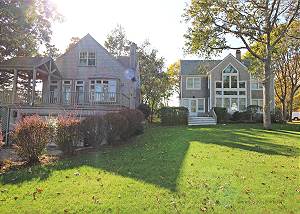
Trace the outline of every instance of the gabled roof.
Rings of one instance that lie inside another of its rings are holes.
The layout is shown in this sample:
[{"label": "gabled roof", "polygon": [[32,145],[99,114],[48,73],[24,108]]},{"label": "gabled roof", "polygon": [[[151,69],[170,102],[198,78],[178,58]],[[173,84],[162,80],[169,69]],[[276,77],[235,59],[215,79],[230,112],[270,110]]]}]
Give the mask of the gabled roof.
[{"label": "gabled roof", "polygon": [[180,60],[181,71],[181,75],[198,75],[200,74],[205,75],[222,61],[223,60]]}]

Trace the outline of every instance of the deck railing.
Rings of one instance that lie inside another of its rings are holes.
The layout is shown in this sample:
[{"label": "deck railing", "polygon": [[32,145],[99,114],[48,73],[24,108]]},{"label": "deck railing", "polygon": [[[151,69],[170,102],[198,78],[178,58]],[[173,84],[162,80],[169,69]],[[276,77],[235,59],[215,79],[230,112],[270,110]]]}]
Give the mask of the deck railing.
[{"label": "deck railing", "polygon": [[51,91],[47,93],[46,92],[38,91],[35,92],[34,100],[32,103],[32,94],[20,93],[17,94],[13,102],[13,95],[12,91],[0,91],[0,104],[19,104],[42,105],[83,105],[81,106],[87,105],[91,106],[98,105],[119,105],[129,107],[130,103],[130,98],[124,94],[120,93],[108,92],[72,92],[74,91],[64,92],[60,93],[55,91]]}]

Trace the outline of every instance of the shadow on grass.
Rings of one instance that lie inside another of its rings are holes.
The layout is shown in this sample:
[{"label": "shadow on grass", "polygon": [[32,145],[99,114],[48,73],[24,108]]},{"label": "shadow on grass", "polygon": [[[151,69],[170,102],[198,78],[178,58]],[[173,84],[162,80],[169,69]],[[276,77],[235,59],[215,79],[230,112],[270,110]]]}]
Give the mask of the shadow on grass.
[{"label": "shadow on grass", "polygon": [[[189,142],[194,141],[205,144],[210,144],[264,154],[271,155],[298,156],[299,152],[299,148],[288,145],[273,143],[273,140],[278,136],[269,131],[265,131],[254,125],[244,125],[244,128],[239,125],[231,125],[229,126],[195,127],[191,128],[183,127],[158,127],[148,129],[144,135],[138,137],[137,142],[132,144],[111,148],[107,148],[102,151],[95,152],[82,155],[60,161],[52,166],[35,166],[30,174],[26,169],[16,171],[12,171],[0,176],[0,183],[5,184],[19,184],[25,181],[35,180],[46,180],[54,171],[74,169],[84,166],[88,166],[138,180],[149,183],[174,191],[176,190],[176,182],[178,177],[186,154],[189,147]],[[286,131],[289,131],[287,127]]]}]

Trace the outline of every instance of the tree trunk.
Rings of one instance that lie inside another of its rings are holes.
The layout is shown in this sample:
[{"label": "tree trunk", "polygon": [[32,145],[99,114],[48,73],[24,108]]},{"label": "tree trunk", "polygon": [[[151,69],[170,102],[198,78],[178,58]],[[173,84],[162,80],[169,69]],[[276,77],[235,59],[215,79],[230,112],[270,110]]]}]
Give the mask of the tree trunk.
[{"label": "tree trunk", "polygon": [[289,111],[289,113],[288,118],[290,122],[292,121],[292,117],[293,107],[294,95],[293,91],[290,95]]},{"label": "tree trunk", "polygon": [[267,55],[266,59],[264,63],[264,86],[263,94],[264,98],[263,113],[263,125],[265,129],[269,130],[272,128],[271,125],[271,98],[270,94],[271,90],[271,82],[272,78],[271,65],[271,54],[269,50],[269,48],[267,48]]},{"label": "tree trunk", "polygon": [[286,121],[287,117],[287,114],[286,103],[284,99],[281,103],[282,103],[282,120],[285,121]]}]

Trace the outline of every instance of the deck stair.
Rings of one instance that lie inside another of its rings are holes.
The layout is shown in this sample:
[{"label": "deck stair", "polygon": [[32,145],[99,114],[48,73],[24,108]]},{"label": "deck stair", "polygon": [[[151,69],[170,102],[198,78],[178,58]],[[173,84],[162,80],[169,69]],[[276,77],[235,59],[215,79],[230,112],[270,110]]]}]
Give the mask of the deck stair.
[{"label": "deck stair", "polygon": [[194,116],[190,116],[188,119],[188,124],[189,126],[206,125],[216,125],[216,121],[213,117],[207,116],[198,117]]}]

